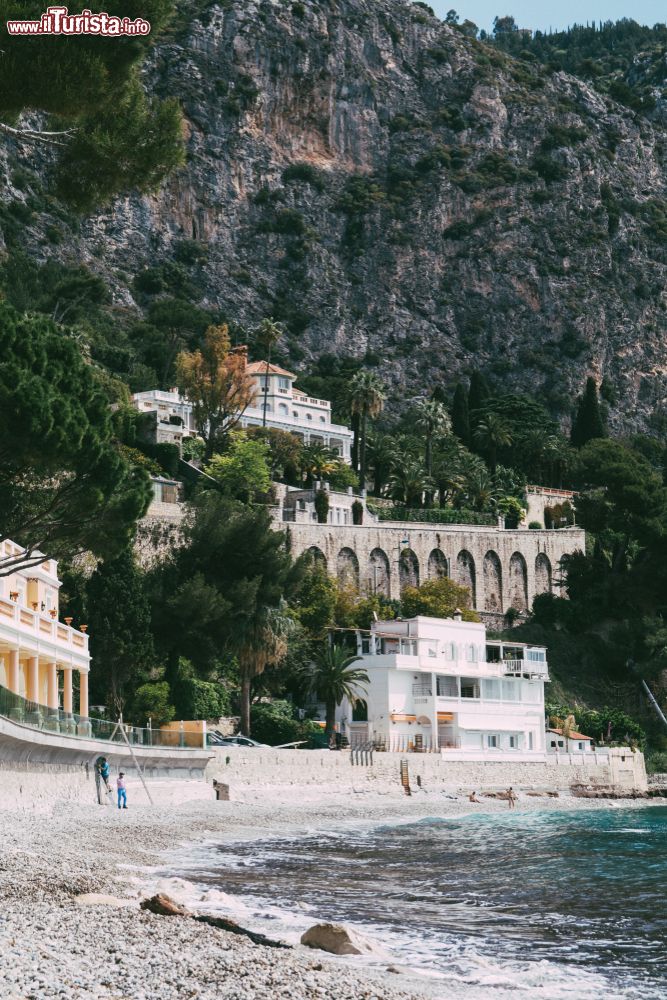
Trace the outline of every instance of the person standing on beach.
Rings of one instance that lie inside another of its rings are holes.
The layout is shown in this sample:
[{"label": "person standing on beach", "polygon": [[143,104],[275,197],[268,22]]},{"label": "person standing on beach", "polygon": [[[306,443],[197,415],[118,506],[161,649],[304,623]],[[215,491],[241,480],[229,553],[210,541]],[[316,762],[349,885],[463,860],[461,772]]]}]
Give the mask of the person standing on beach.
[{"label": "person standing on beach", "polygon": [[120,772],[116,782],[117,788],[118,809],[121,809],[121,801],[122,803],[122,808],[127,810],[127,805],[126,786],[124,773]]},{"label": "person standing on beach", "polygon": [[109,783],[110,773],[110,768],[106,757],[100,757],[98,761],[100,775],[108,793],[112,790]]},{"label": "person standing on beach", "polygon": [[513,790],[513,786],[510,786],[507,792],[508,804],[509,809],[515,808],[516,796]]}]

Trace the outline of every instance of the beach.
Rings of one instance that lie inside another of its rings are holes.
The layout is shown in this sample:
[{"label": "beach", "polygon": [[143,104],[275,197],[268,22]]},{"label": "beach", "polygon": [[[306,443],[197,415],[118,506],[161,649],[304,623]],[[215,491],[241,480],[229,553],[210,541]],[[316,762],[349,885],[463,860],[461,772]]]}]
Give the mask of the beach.
[{"label": "beach", "polygon": [[[423,794],[410,797],[330,795],[318,802],[263,796],[261,801],[188,803],[180,807],[156,808],[140,803],[138,791],[128,811],[68,804],[47,815],[0,813],[0,835],[3,846],[0,867],[0,991],[3,1000],[107,998],[111,1000],[183,1000],[190,997],[232,1000],[270,1000],[274,998],[385,998],[389,1000],[442,996],[442,982],[433,982],[391,962],[370,967],[357,957],[338,958],[299,946],[285,951],[258,945],[242,937],[181,917],[159,916],[139,909],[139,902],[153,891],[166,891],[178,899],[184,888],[182,880],[167,880],[157,873],[167,857],[195,845],[302,834],[424,819],[507,812],[507,802],[489,799],[473,806],[464,796]],[[557,799],[531,799],[522,794],[516,811],[598,810],[610,806],[603,800],[579,800],[565,795]],[[107,894],[114,899],[96,904],[76,899],[88,893]]]}]

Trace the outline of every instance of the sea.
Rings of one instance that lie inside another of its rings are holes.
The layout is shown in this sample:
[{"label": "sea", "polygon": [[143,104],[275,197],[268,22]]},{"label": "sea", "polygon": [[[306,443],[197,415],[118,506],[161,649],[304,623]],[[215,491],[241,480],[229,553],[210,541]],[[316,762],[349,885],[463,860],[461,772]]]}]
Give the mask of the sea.
[{"label": "sea", "polygon": [[161,875],[183,879],[200,910],[224,915],[273,937],[296,943],[303,931],[322,919],[351,926],[383,949],[383,957],[362,959],[383,969],[389,962],[402,970],[395,984],[405,989],[421,980],[435,996],[468,1000],[500,1000],[505,998],[650,1000],[667,999],[667,807],[637,808],[620,805],[614,808],[568,811],[513,811],[377,826],[350,827],[343,823],[327,832],[201,845],[186,856],[172,859]]}]

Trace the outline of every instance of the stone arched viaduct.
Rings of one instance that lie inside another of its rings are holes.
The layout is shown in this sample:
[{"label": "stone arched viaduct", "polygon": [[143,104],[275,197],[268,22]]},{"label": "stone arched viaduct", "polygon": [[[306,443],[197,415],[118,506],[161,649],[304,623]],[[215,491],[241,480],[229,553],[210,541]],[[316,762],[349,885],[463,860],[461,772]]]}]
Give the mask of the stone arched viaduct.
[{"label": "stone arched viaduct", "polygon": [[471,588],[474,606],[479,612],[501,615],[513,608],[520,612],[529,610],[536,595],[543,592],[559,593],[560,561],[563,556],[585,548],[585,535],[583,529],[536,530],[470,526],[431,526],[409,522],[386,522],[368,525],[299,523],[280,524],[280,528],[287,531],[290,550],[294,558],[311,549],[315,557],[325,562],[329,573],[349,583],[358,581],[358,589],[363,593],[379,593],[397,599],[403,586],[445,575]]}]

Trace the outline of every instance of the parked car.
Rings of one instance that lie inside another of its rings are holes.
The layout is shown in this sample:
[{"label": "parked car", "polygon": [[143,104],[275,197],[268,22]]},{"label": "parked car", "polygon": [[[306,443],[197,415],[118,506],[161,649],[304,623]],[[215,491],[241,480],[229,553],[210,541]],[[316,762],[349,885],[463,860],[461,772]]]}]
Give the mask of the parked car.
[{"label": "parked car", "polygon": [[241,735],[235,736],[225,736],[215,731],[209,734],[209,744],[217,746],[233,746],[249,748],[253,747],[268,748],[269,745],[258,742],[250,738]]}]

